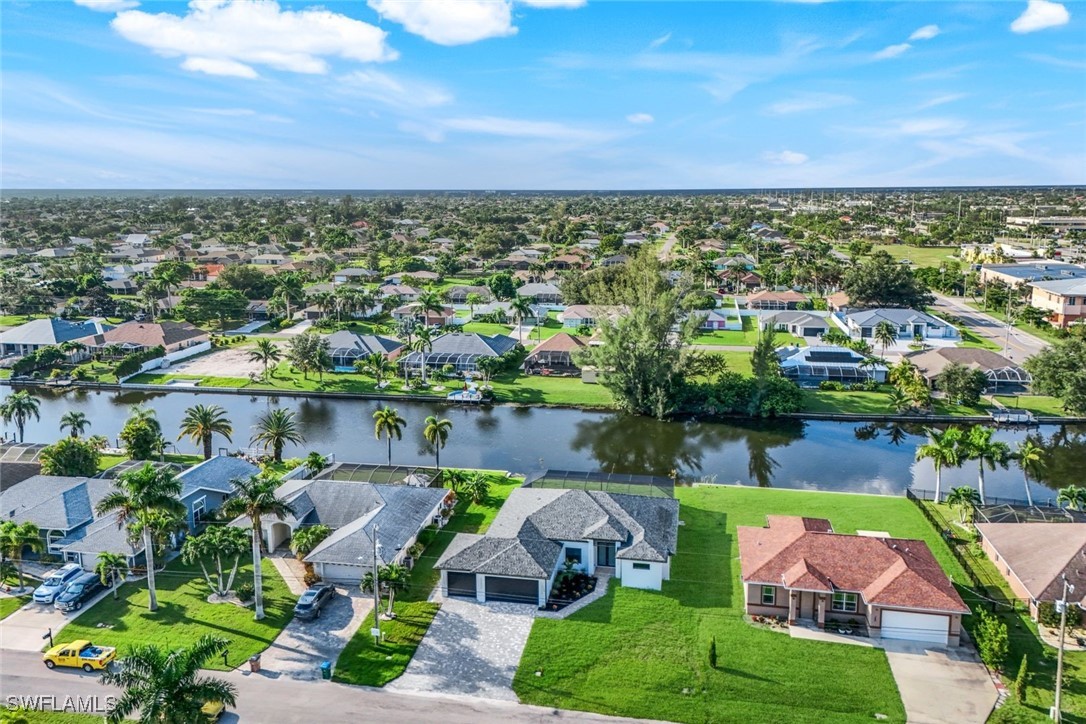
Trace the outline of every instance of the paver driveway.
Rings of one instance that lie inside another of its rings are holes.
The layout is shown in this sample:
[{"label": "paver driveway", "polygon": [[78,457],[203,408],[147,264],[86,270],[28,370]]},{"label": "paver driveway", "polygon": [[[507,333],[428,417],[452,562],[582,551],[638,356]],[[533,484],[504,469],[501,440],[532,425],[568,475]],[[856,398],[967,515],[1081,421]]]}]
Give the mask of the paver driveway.
[{"label": "paver driveway", "polygon": [[444,694],[455,694],[511,701],[518,701],[512,689],[512,682],[533,623],[536,607],[531,605],[504,603],[479,603],[469,600],[446,598],[404,674],[386,686],[388,690],[405,692],[420,691]]},{"label": "paver driveway", "polygon": [[[372,597],[364,595],[357,586],[348,588],[337,587],[337,595],[322,611],[320,618],[306,621],[295,618],[284,629],[267,650],[261,654],[261,674],[273,678],[283,676],[298,680],[314,680],[320,678],[319,664],[326,659],[334,664],[340,653],[372,608],[373,604]],[[247,662],[242,668],[248,672]]]},{"label": "paver driveway", "polygon": [[996,702],[998,694],[987,671],[969,647],[940,647],[911,642],[884,639],[882,642],[910,724],[941,724],[947,722],[958,724],[984,724]]}]

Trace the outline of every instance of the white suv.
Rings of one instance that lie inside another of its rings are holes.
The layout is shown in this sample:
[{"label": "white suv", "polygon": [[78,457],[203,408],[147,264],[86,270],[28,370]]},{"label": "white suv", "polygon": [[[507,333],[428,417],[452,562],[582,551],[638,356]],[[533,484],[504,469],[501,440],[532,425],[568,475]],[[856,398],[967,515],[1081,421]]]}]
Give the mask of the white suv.
[{"label": "white suv", "polygon": [[65,589],[66,585],[81,574],[83,570],[80,564],[70,563],[48,575],[44,578],[43,583],[33,592],[33,600],[38,603],[49,604],[53,603],[55,598]]}]

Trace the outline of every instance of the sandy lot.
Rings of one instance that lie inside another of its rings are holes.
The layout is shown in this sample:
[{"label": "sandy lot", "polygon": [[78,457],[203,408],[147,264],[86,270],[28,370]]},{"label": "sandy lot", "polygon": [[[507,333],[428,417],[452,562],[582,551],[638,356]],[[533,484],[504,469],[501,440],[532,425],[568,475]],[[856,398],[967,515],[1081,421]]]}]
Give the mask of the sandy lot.
[{"label": "sandy lot", "polygon": [[259,375],[263,373],[263,364],[249,359],[249,354],[252,348],[247,346],[219,350],[212,353],[176,363],[167,368],[161,369],[163,373],[172,374],[246,378],[252,373]]}]

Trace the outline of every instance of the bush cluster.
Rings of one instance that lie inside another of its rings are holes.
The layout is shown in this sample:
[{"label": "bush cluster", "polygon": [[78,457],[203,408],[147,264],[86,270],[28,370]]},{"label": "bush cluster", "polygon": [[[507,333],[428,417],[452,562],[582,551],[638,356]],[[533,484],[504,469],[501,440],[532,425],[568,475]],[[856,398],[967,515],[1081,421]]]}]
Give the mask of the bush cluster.
[{"label": "bush cluster", "polygon": [[138,372],[143,363],[151,360],[160,358],[165,356],[165,349],[161,346],[157,346],[140,351],[131,353],[125,356],[116,366],[114,370],[115,375],[119,378],[125,377]]}]

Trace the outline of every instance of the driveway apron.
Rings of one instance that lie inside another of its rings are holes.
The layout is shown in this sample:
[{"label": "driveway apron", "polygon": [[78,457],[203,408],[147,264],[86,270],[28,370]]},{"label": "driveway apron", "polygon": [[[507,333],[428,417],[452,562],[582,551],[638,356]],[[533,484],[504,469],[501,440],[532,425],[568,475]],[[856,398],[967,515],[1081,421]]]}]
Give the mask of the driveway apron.
[{"label": "driveway apron", "polygon": [[[0,648],[15,650],[37,652],[48,644],[48,638],[42,639],[50,629],[55,639],[62,629],[84,611],[112,594],[108,588],[98,594],[78,611],[65,613],[55,609],[53,605],[30,602],[0,622]],[[108,630],[103,629],[102,643],[108,644]]]},{"label": "driveway apron", "polygon": [[969,647],[935,647],[919,643],[888,640],[882,642],[905,708],[908,722],[912,724],[943,724],[947,722],[958,724],[982,724],[986,722],[996,702],[998,694],[988,672]]}]

